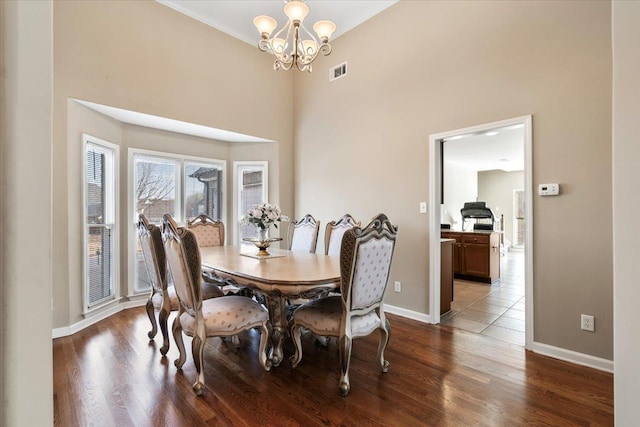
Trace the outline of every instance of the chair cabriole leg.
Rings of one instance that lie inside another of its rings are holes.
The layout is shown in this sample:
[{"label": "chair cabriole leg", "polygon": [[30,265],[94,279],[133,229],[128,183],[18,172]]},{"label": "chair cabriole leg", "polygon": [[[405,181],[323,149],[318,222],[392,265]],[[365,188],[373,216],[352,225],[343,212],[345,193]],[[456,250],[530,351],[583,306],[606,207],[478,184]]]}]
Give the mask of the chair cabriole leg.
[{"label": "chair cabriole leg", "polygon": [[165,308],[161,308],[159,315],[159,320],[161,333],[163,338],[163,345],[160,350],[161,354],[164,356],[168,351],[170,344],[169,345],[168,328],[167,324],[168,322],[168,318],[170,313]]},{"label": "chair cabriole leg", "polygon": [[203,358],[204,348],[205,339],[198,336],[194,334],[192,342],[192,352],[195,366],[196,366],[197,375],[197,379],[193,386],[193,389],[196,395],[201,395],[204,390]]},{"label": "chair cabriole leg", "polygon": [[157,325],[155,316],[155,312],[152,300],[152,296],[151,295],[146,303],[146,311],[150,321],[152,328],[148,333],[148,338],[152,340],[155,336],[157,332]]},{"label": "chair cabriole leg", "polygon": [[182,328],[178,314],[172,325],[172,329],[174,340],[179,351],[179,356],[174,363],[177,368],[181,369],[184,364],[186,360],[186,356],[184,344],[182,336]]},{"label": "chair cabriole leg", "polygon": [[292,340],[294,344],[295,352],[293,356],[291,356],[290,360],[292,368],[296,368],[300,362],[302,358],[301,332],[301,328],[298,324],[294,324],[292,327],[290,332]]},{"label": "chair cabriole leg", "polygon": [[380,339],[378,351],[378,358],[380,362],[381,366],[382,372],[386,373],[389,367],[389,363],[384,357],[384,352],[388,343],[390,336],[390,322],[385,318],[381,323],[380,330],[381,334]]},{"label": "chair cabriole leg", "polygon": [[270,339],[270,332],[271,327],[269,322],[265,322],[261,327],[260,331],[261,333],[259,348],[259,361],[262,366],[266,371],[270,371],[272,367],[272,363],[269,359],[267,349]]},{"label": "chair cabriole leg", "polygon": [[350,362],[352,340],[349,336],[345,335],[339,338],[339,348],[341,363],[341,374],[339,386],[339,389],[342,396],[347,396],[350,389],[350,385],[348,373]]}]

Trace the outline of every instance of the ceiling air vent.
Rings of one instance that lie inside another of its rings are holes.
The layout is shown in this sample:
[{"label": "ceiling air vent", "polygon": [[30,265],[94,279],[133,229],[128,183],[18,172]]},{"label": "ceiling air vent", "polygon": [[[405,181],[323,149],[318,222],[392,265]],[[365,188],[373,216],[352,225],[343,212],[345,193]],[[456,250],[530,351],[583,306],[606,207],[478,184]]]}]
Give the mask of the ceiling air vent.
[{"label": "ceiling air vent", "polygon": [[341,64],[334,67],[329,70],[329,80],[330,82],[342,77],[346,76],[347,72],[347,62],[345,62]]}]

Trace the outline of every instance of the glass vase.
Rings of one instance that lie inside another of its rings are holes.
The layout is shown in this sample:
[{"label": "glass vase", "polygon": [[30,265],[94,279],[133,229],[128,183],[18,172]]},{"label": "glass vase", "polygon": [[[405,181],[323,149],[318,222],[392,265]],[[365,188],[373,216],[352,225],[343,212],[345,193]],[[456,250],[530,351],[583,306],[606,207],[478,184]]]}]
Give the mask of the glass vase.
[{"label": "glass vase", "polygon": [[263,241],[267,240],[269,238],[268,233],[268,228],[258,228],[258,238]]}]

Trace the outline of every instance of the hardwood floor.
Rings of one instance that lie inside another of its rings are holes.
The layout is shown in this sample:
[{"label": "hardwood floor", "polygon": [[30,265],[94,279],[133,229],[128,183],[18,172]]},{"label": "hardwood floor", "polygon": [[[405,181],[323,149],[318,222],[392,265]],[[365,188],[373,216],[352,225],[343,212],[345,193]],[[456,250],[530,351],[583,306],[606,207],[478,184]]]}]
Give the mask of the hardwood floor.
[{"label": "hardwood floor", "polygon": [[[378,334],[354,340],[350,371],[351,391],[347,398],[341,397],[337,387],[339,376],[338,353],[335,339],[326,348],[314,345],[312,336],[303,336],[303,360],[297,369],[292,370],[287,360],[270,372],[264,372],[257,359],[259,335],[254,331],[243,334],[240,348],[218,338],[209,339],[205,351],[206,391],[198,398],[190,388],[196,376],[188,337],[184,343],[190,354],[182,372],[172,365],[178,353],[173,340],[166,359],[159,354],[160,333],[153,342],[148,340],[149,321],[142,307],[121,312],[69,337],[53,340],[54,370],[54,416],[56,426],[201,426],[205,425],[262,426],[405,426],[428,425],[438,426],[595,425],[613,425],[613,375],[527,352],[522,347],[451,327],[428,325],[389,314],[392,331],[386,356],[390,363],[389,373],[383,375],[376,360]],[[292,343],[288,339],[284,348],[287,357],[292,354]]]}]

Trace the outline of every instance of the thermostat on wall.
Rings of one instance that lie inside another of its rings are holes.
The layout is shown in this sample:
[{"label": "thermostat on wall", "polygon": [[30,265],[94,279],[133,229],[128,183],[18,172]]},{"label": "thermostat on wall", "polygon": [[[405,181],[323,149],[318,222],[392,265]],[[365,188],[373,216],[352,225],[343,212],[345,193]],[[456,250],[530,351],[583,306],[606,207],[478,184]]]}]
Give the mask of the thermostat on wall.
[{"label": "thermostat on wall", "polygon": [[540,184],[539,187],[538,192],[540,196],[555,196],[559,194],[559,184],[557,183],[552,183],[550,184]]}]

